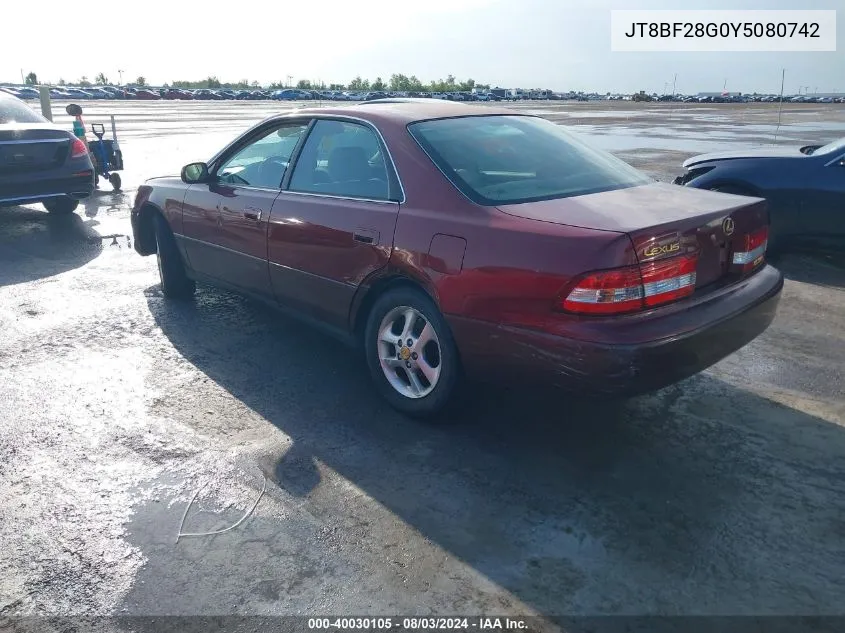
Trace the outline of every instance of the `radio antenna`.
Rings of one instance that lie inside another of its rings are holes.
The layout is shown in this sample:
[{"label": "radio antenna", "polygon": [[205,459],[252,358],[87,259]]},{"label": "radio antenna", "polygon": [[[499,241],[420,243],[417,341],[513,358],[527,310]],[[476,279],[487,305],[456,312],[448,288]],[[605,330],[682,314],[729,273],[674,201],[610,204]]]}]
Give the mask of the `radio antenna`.
[{"label": "radio antenna", "polygon": [[781,122],[781,117],[783,102],[783,97],[785,74],[785,67],[782,71],[782,83],[781,87],[779,103],[777,124],[776,129],[774,135],[774,144],[776,144],[777,140],[778,133]]}]

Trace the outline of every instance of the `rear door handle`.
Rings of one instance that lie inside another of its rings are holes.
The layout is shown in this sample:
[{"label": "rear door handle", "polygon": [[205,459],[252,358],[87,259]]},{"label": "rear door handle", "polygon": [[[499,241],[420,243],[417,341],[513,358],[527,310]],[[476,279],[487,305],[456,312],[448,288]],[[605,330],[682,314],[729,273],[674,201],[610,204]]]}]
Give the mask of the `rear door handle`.
[{"label": "rear door handle", "polygon": [[260,221],[262,216],[262,210],[254,207],[248,207],[244,209],[243,215],[245,218],[257,221]]},{"label": "rear door handle", "polygon": [[377,244],[379,235],[378,232],[370,230],[364,229],[357,229],[353,234],[353,240],[366,244]]}]

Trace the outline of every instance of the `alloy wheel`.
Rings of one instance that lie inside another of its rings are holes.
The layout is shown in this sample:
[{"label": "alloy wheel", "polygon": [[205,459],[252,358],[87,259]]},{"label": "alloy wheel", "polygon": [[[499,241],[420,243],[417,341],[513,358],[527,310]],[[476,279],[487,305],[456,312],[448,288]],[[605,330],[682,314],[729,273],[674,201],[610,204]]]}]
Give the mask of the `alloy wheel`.
[{"label": "alloy wheel", "polygon": [[398,306],[389,311],[382,320],[378,332],[378,357],[385,376],[393,388],[402,395],[409,398],[423,398],[434,390],[440,377],[441,369],[441,353],[440,342],[434,327],[424,315],[414,308],[407,306]]}]

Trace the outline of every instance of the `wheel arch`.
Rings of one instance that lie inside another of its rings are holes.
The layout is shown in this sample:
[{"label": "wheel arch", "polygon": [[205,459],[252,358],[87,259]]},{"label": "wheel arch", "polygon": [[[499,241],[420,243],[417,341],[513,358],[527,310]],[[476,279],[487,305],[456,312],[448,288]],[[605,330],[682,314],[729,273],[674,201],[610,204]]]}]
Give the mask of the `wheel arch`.
[{"label": "wheel arch", "polygon": [[158,206],[150,202],[145,202],[136,215],[135,250],[142,255],[151,255],[157,252],[154,223],[154,218],[156,214],[162,217],[166,221],[164,214]]},{"label": "wheel arch", "polygon": [[360,344],[363,332],[369,313],[378,298],[388,291],[398,287],[409,287],[421,291],[432,300],[439,309],[439,304],[434,288],[424,281],[398,271],[391,271],[370,279],[361,286],[353,299],[350,311],[350,330],[356,342]]}]

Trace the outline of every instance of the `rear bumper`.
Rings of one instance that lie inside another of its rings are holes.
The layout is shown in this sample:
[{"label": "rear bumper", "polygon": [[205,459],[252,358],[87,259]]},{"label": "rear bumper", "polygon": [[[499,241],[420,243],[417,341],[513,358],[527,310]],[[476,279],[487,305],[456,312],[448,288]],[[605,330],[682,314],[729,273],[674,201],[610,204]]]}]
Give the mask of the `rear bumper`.
[{"label": "rear bumper", "polygon": [[68,196],[78,199],[82,199],[91,196],[95,188],[94,170],[90,169],[87,173],[60,177],[50,177],[0,181],[0,205],[11,205],[32,203],[51,198]]},{"label": "rear bumper", "polygon": [[[635,344],[613,344],[583,341],[526,329],[509,327],[455,317],[449,319],[467,374],[476,379],[554,385],[583,393],[631,396],[656,390],[696,374],[741,348],[765,331],[774,319],[783,284],[783,275],[770,265],[732,289],[730,299],[716,306],[698,307],[690,311],[681,311],[660,319],[659,323],[645,321],[636,328],[646,328],[651,339]],[[690,330],[688,324],[694,310],[701,315],[703,324]],[[714,309],[722,313],[715,316]]]}]

